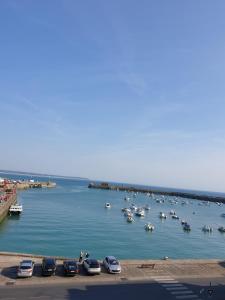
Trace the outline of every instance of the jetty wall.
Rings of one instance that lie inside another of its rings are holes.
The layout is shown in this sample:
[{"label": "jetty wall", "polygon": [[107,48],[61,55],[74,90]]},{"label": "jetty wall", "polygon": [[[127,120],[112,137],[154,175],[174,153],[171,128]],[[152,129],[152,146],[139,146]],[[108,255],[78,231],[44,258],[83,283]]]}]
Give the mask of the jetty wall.
[{"label": "jetty wall", "polygon": [[7,215],[9,210],[10,206],[16,203],[16,193],[11,193],[13,194],[6,193],[6,200],[1,201],[0,206],[0,223],[2,222]]},{"label": "jetty wall", "polygon": [[199,194],[192,193],[190,192],[166,191],[148,188],[134,187],[130,186],[116,185],[110,185],[109,183],[103,182],[101,183],[90,183],[87,188],[92,188],[106,190],[118,191],[131,192],[139,193],[164,195],[169,196],[173,196],[191,199],[195,199],[197,200],[214,202],[225,203],[225,197]]}]

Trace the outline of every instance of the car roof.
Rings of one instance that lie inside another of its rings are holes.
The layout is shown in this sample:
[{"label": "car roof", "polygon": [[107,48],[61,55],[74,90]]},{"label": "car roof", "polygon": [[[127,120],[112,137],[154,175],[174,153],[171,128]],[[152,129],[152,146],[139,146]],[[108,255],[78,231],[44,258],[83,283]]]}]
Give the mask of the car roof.
[{"label": "car roof", "polygon": [[85,260],[89,263],[98,263],[98,260],[94,259],[87,259]]},{"label": "car roof", "polygon": [[20,262],[21,264],[24,263],[33,263],[33,261],[31,260],[24,260]]},{"label": "car roof", "polygon": [[25,260],[20,262],[20,266],[30,266],[34,263],[30,260]]},{"label": "car roof", "polygon": [[108,256],[106,257],[110,260],[118,260],[113,256]]},{"label": "car roof", "polygon": [[50,263],[55,262],[55,258],[43,258],[43,261],[49,262]]}]

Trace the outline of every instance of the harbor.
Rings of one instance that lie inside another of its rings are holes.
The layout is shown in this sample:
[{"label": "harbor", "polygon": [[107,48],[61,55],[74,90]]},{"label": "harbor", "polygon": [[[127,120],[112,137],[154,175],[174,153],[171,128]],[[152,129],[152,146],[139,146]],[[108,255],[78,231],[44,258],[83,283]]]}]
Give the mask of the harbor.
[{"label": "harbor", "polygon": [[156,189],[136,187],[127,185],[111,184],[110,184],[106,182],[99,183],[95,183],[91,182],[93,183],[89,183],[88,188],[107,190],[116,191],[121,191],[125,192],[150,194],[161,195],[179,197],[183,198],[200,200],[205,201],[216,202],[225,203],[225,197],[219,196],[213,196],[205,194],[200,194],[189,192],[169,191]]},{"label": "harbor", "polygon": [[22,212],[22,206],[18,204],[17,203],[17,191],[20,190],[25,190],[35,188],[52,188],[56,186],[57,185],[53,182],[41,182],[32,180],[14,180],[6,178],[0,178],[0,223],[6,218],[8,214],[18,214]]},{"label": "harbor", "polygon": [[[225,234],[218,228],[225,227],[224,204],[172,196],[130,192],[93,189],[88,188],[88,181],[55,178],[56,188],[31,188],[24,190],[17,190],[17,200],[23,207],[23,211],[20,215],[12,216],[7,215],[0,228],[1,251],[7,251],[31,253],[43,255],[73,257],[79,254],[81,249],[90,252],[91,256],[98,259],[108,254],[115,255],[119,260],[134,259],[156,259],[160,260],[165,257],[172,259],[224,259],[224,244]],[[35,182],[44,182],[43,178],[35,177]],[[131,223],[127,220],[131,212]],[[121,210],[126,208],[127,215]],[[21,178],[13,176],[16,181]]]}]

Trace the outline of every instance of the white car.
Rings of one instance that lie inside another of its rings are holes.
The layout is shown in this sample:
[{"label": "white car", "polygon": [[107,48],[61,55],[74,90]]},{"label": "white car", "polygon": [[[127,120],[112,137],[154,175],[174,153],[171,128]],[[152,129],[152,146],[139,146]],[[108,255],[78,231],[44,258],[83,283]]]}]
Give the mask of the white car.
[{"label": "white car", "polygon": [[85,259],[83,262],[83,266],[87,273],[90,274],[100,274],[101,272],[101,268],[99,262],[95,259]]},{"label": "white car", "polygon": [[22,261],[21,261],[17,271],[17,276],[20,277],[32,277],[34,268],[34,262],[31,260],[24,260]]},{"label": "white car", "polygon": [[103,261],[103,263],[105,267],[109,273],[121,273],[121,267],[119,261],[113,256],[107,256]]}]

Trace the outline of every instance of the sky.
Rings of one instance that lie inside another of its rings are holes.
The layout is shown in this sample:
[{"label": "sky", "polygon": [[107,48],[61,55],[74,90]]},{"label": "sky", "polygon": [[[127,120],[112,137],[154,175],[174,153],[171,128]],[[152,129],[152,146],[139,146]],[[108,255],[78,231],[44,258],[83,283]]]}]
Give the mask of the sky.
[{"label": "sky", "polygon": [[225,0],[184,0],[115,0],[111,1],[99,0],[26,0],[0,0],[0,117],[1,139],[0,169],[56,174],[72,176],[87,177],[93,180],[103,180],[171,187],[225,192]]}]

